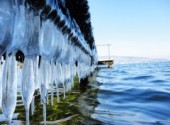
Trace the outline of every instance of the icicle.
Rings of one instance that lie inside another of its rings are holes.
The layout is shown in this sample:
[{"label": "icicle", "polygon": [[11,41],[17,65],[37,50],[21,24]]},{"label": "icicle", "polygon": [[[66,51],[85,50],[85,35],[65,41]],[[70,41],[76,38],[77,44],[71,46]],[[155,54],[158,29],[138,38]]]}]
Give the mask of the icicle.
[{"label": "icicle", "polygon": [[[58,85],[59,84],[59,72],[58,71],[59,70],[59,67],[58,66],[60,65],[57,62],[56,65],[55,64],[53,70],[54,73],[53,72],[54,82],[56,86],[56,96],[57,96],[57,100],[59,103],[60,97],[59,97],[59,86]],[[55,75],[54,75],[55,74]]]},{"label": "icicle", "polygon": [[59,88],[57,82],[56,85],[56,90],[57,98],[57,102],[61,101],[60,100],[59,93]]},{"label": "icicle", "polygon": [[46,103],[43,103],[43,117],[44,125],[46,125]]},{"label": "icicle", "polygon": [[[51,81],[52,78],[51,73],[51,65],[50,61],[47,61],[47,67],[49,68],[46,69],[48,73],[47,78],[47,90],[50,90],[49,92],[51,92],[51,86],[52,82],[51,83],[52,79]],[[47,93],[47,106],[49,103],[49,93]]]},{"label": "icicle", "polygon": [[[72,72],[71,67],[72,66],[68,65],[69,75],[68,73],[68,78],[69,88],[69,92],[72,88]],[[73,77],[74,77],[74,76],[73,75]]]},{"label": "icicle", "polygon": [[53,105],[54,91],[55,77],[56,73],[55,72],[55,65],[53,61],[51,61],[50,70],[51,68],[50,77],[51,75],[50,79],[51,78],[50,82],[51,80],[51,105]]},{"label": "icicle", "polygon": [[39,77],[38,73],[39,75],[38,70],[39,56],[37,56],[34,60],[34,64],[33,62],[34,66],[34,74],[35,78],[34,76],[35,89],[36,90],[40,88],[39,81]]},{"label": "icicle", "polygon": [[[33,64],[34,76],[35,89],[36,91],[39,87],[39,83],[38,72],[38,65],[39,57],[38,56],[33,60]],[[31,115],[35,115],[34,114],[35,108],[34,110],[35,106],[35,96],[33,96],[31,103]]]},{"label": "icicle", "polygon": [[31,59],[25,58],[23,66],[22,82],[22,98],[25,106],[26,112],[26,125],[29,125],[29,110],[31,101],[32,101],[35,89],[34,77],[33,66],[33,59]]},{"label": "icicle", "polygon": [[63,64],[62,66],[62,70],[63,82],[64,80],[63,85],[64,93],[68,92],[67,91],[67,77],[66,64]]},{"label": "icicle", "polygon": [[53,93],[54,89],[53,91],[54,87],[53,89],[54,77],[53,69],[55,67],[52,65],[54,65],[52,61],[51,62],[49,65],[49,78],[50,86],[51,100],[51,105],[53,105],[53,95],[54,97]]},{"label": "icicle", "polygon": [[65,95],[65,90],[66,90],[65,86],[65,82],[64,75],[65,75],[63,71],[64,71],[63,68],[63,66],[61,66],[61,63],[59,69],[60,67],[59,71],[60,71],[61,82],[63,86],[63,90],[64,98],[63,96],[64,100],[66,96]]},{"label": "icicle", "polygon": [[53,83],[51,83],[51,104],[53,107],[53,101],[54,93],[53,95],[54,88],[53,87]]},{"label": "icicle", "polygon": [[41,94],[41,98],[43,105],[43,114],[44,124],[46,125],[46,110],[47,96],[47,91],[48,77],[48,61],[42,58],[41,59],[40,70],[41,80],[40,78],[41,86],[41,92],[40,90]]},{"label": "icicle", "polygon": [[1,110],[2,98],[2,71],[1,58],[0,60],[0,108]]},{"label": "icicle", "polygon": [[74,86],[74,79],[76,75],[76,67],[77,66],[73,65],[72,70],[72,77],[71,75],[72,79],[72,89]]},{"label": "icicle", "polygon": [[61,83],[63,84],[63,93],[64,95],[63,99],[67,98],[66,97],[65,92],[65,83]]},{"label": "icicle", "polygon": [[31,103],[31,115],[34,115],[35,107],[35,98],[34,95]]},{"label": "icicle", "polygon": [[3,82],[2,87],[2,109],[3,113],[8,120],[9,124],[11,123],[12,117],[13,114],[16,106],[17,96],[17,63],[15,59],[15,54],[13,54],[9,57],[8,58],[8,54],[7,54],[5,63],[3,71],[2,84]]},{"label": "icicle", "polygon": [[69,86],[69,71],[70,73],[68,66],[69,65],[65,65],[65,69],[66,81],[67,90],[65,91],[69,91],[70,87]]},{"label": "icicle", "polygon": [[47,93],[46,102],[47,106],[49,103],[49,98],[48,95],[49,97],[48,91],[47,89]]}]

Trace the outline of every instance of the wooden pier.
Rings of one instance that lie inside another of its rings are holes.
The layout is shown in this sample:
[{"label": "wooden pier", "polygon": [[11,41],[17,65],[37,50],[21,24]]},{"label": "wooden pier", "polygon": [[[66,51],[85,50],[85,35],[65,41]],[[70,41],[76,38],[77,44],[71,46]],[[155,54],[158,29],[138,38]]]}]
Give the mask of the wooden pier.
[{"label": "wooden pier", "polygon": [[106,65],[109,67],[107,68],[112,68],[113,63],[114,65],[114,61],[115,60],[111,59],[110,52],[110,45],[112,44],[103,44],[101,45],[96,45],[99,46],[107,46],[108,50],[108,56],[105,57],[107,58],[100,59],[100,58],[99,56],[98,65]]},{"label": "wooden pier", "polygon": [[98,65],[107,65],[109,67],[107,68],[112,68],[113,63],[114,65],[114,60],[100,60],[99,62],[98,60]]}]

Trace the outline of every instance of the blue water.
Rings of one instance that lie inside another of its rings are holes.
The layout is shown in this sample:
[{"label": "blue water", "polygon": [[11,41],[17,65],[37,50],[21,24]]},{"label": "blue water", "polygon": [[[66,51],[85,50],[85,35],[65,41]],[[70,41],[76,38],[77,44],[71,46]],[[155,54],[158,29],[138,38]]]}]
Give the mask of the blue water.
[{"label": "blue water", "polygon": [[96,80],[100,83],[97,99],[99,103],[91,117],[100,121],[107,125],[148,125],[170,125],[170,61],[148,61],[150,62],[138,63],[115,64],[112,69],[105,68],[101,68],[97,74]]}]

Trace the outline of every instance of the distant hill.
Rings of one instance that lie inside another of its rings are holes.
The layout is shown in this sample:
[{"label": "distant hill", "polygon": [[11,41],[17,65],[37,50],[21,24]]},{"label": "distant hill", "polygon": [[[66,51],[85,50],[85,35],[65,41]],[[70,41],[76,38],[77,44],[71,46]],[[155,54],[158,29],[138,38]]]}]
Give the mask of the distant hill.
[{"label": "distant hill", "polygon": [[[143,62],[141,63],[147,62],[145,63],[152,61],[168,61],[165,59],[156,59],[152,58],[140,57],[126,56],[111,56],[111,58],[109,58],[114,60],[114,64],[118,64],[133,63],[140,63]],[[103,57],[99,57],[99,61],[100,60],[108,59],[108,56],[101,56]]]}]

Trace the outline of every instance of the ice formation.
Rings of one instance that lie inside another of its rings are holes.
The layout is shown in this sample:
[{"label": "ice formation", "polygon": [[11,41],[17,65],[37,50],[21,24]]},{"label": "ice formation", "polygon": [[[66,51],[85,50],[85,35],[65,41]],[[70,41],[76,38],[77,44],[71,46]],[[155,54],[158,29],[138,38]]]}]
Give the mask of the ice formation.
[{"label": "ice formation", "polygon": [[32,101],[35,89],[34,76],[33,63],[33,59],[29,59],[25,58],[23,66],[22,79],[22,99],[25,106],[26,111],[26,115],[27,121],[28,122],[27,125],[29,124],[29,112],[31,101]]},{"label": "ice formation", "polygon": [[2,78],[2,108],[3,113],[6,117],[7,118],[9,123],[11,122],[11,119],[14,112],[16,106],[17,96],[17,63],[15,59],[15,55],[13,54],[9,56],[7,54],[6,56],[6,60],[4,66]]},{"label": "ice formation", "polygon": [[[41,96],[41,101],[43,105],[43,110],[44,124],[46,124],[46,106],[48,103],[48,98],[51,98],[51,105],[53,105],[54,91],[56,91],[57,98],[59,103],[59,96],[60,92],[63,92],[64,98],[66,92],[71,90],[72,87],[74,87],[74,78],[77,73],[80,80],[88,76],[95,69],[97,61],[97,56],[96,51],[95,44],[89,45],[84,36],[80,28],[75,19],[71,17],[70,13],[65,4],[65,0],[45,0],[41,1],[35,0],[0,0],[0,58],[4,57],[5,59],[1,59],[0,66],[0,108],[2,108],[3,113],[9,122],[10,123],[12,119],[12,116],[15,110],[17,98],[17,86],[22,95],[22,99],[25,106],[26,114],[26,120],[27,125],[29,125],[29,117],[30,103],[31,107],[32,115],[34,112],[34,95],[35,91],[39,91]],[[16,55],[20,50],[24,55]],[[61,88],[59,89],[62,85],[62,91],[59,91]],[[50,96],[48,96],[50,92]]]},{"label": "ice formation", "polygon": [[2,59],[0,59],[0,107],[1,109],[2,99],[2,74],[3,68],[2,70],[3,66],[2,64],[1,66]]}]

